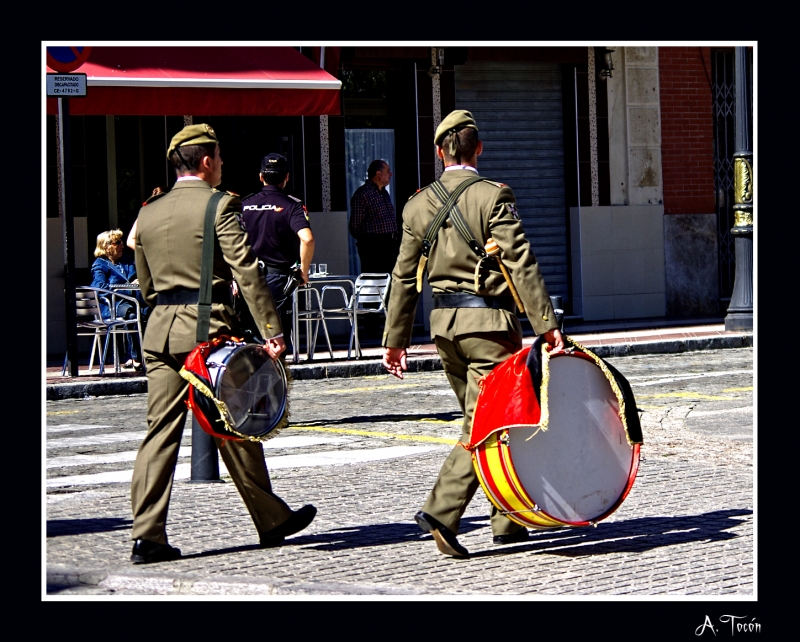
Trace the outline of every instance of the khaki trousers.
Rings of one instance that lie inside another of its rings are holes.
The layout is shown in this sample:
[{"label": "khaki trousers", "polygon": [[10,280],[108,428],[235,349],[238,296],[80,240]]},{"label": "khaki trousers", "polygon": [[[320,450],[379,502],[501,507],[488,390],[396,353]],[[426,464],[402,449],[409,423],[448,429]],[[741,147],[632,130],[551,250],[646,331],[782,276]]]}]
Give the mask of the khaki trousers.
[{"label": "khaki trousers", "polygon": [[[188,354],[157,353],[144,350],[148,383],[147,433],[138,451],[131,486],[131,498],[133,517],[132,539],[141,538],[161,544],[167,544],[166,522],[175,468],[188,409],[185,403],[188,384],[178,373]],[[215,439],[224,463],[234,482],[252,518],[258,532],[263,533],[283,523],[293,513],[288,505],[273,493],[261,443],[257,442]]]},{"label": "khaki trousers", "polygon": [[[456,336],[452,341],[439,336],[434,338],[446,375],[464,414],[460,443],[469,443],[473,415],[479,390],[478,380],[517,351],[522,346],[508,338],[510,334],[503,332],[487,332]],[[473,466],[471,453],[458,443],[445,461],[422,510],[434,517],[454,533],[459,533],[460,519],[480,485]],[[516,533],[522,527],[504,516],[492,505],[490,515],[493,536]]]}]

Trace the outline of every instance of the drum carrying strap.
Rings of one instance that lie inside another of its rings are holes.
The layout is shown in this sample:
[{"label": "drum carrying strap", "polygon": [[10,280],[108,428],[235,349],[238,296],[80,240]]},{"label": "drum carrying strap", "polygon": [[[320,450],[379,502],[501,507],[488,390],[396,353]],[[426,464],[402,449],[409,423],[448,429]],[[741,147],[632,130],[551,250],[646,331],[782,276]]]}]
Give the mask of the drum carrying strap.
[{"label": "drum carrying strap", "polygon": [[209,340],[212,296],[212,271],[215,229],[214,225],[217,206],[219,201],[225,193],[220,191],[213,193],[208,203],[205,214],[201,266],[201,275],[198,302],[198,318],[196,334],[196,341],[203,343]]},{"label": "drum carrying strap", "polygon": [[473,184],[488,179],[478,176],[468,178],[457,186],[452,193],[448,192],[440,180],[431,184],[431,188],[443,204],[441,208],[431,222],[422,241],[422,255],[419,261],[416,284],[418,293],[422,291],[422,278],[432,246],[436,239],[439,230],[448,216],[452,215],[454,225],[476,255],[481,259],[488,255],[475,238],[459,210],[456,203],[462,193]]}]

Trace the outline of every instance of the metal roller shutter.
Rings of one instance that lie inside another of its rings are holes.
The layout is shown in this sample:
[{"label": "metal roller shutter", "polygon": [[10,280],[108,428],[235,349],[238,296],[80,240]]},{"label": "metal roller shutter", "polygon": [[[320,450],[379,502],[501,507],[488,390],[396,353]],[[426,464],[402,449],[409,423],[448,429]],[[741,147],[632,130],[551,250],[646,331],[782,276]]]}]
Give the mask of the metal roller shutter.
[{"label": "metal roller shutter", "polygon": [[514,191],[525,233],[534,250],[550,294],[563,296],[565,304],[568,299],[568,272],[567,227],[565,198],[561,70],[559,64],[516,62],[494,62],[472,61],[455,67],[456,108],[470,110],[476,118],[485,149],[479,160],[480,175],[508,184]]}]

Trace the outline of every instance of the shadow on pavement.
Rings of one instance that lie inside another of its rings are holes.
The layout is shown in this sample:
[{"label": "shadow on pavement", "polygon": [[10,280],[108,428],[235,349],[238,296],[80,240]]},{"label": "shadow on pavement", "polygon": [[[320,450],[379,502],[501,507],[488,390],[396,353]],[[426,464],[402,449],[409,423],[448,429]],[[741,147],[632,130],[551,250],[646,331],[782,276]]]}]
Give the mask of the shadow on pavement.
[{"label": "shadow on pavement", "polygon": [[[599,524],[597,528],[565,528],[554,530],[531,531],[530,539],[523,544],[498,548],[472,554],[473,557],[505,554],[528,551],[576,557],[581,556],[625,552],[640,552],[660,547],[700,541],[717,541],[736,538],[736,534],[724,531],[739,525],[744,521],[734,518],[753,514],[751,509],[732,509],[690,516],[640,518]],[[422,532],[416,524],[395,523],[369,525],[304,536],[300,535],[287,540],[287,544],[308,546],[318,550],[332,551],[371,546],[387,545],[433,538],[428,534]],[[482,528],[486,529],[487,541],[491,542],[487,516],[462,519],[460,535]]]},{"label": "shadow on pavement", "polygon": [[566,528],[553,531],[531,531],[531,538],[523,544],[475,553],[472,557],[499,555],[528,551],[573,557],[625,552],[642,552],[661,547],[703,541],[718,541],[734,539],[740,535],[724,531],[738,526],[745,521],[734,518],[751,515],[753,511],[749,509],[729,509],[694,515],[639,518],[609,523],[600,523],[597,528]]},{"label": "shadow on pavement", "polygon": [[345,417],[334,420],[326,420],[303,422],[296,422],[298,426],[310,427],[315,426],[322,426],[326,427],[331,426],[363,423],[386,422],[412,421],[429,420],[431,419],[448,422],[463,419],[463,414],[459,411],[443,412],[434,413],[428,412],[417,414],[393,414],[365,415]]},{"label": "shadow on pavement", "polygon": [[91,533],[108,532],[129,529],[132,527],[132,520],[119,518],[95,518],[91,519],[76,519],[48,520],[46,523],[46,537],[56,537],[66,535],[75,535]]}]

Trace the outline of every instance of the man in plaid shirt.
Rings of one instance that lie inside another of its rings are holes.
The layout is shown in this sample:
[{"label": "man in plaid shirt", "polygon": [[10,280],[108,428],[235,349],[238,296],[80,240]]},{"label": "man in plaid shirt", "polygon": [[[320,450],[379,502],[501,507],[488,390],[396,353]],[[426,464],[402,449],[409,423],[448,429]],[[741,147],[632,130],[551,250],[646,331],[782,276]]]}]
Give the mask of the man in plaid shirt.
[{"label": "man in plaid shirt", "polygon": [[369,166],[365,183],[354,192],[351,201],[351,217],[349,225],[350,234],[356,239],[361,266],[361,272],[392,273],[399,250],[400,239],[397,228],[397,221],[394,207],[386,187],[390,182],[392,175],[389,164],[382,160],[374,160]]}]

